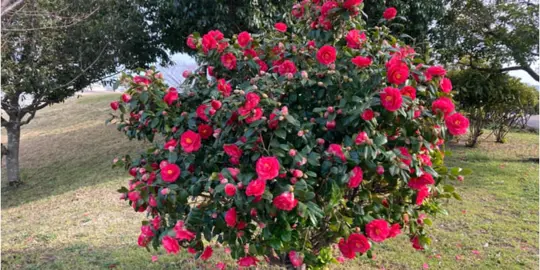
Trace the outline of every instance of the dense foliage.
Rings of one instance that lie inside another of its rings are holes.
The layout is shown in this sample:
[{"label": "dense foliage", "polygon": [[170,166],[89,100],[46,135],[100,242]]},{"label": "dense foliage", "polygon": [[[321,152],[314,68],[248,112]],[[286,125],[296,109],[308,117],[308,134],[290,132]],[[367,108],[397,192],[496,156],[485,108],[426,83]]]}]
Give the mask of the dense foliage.
[{"label": "dense foliage", "polygon": [[[441,199],[459,198],[451,184],[470,171],[444,167],[444,143],[449,135],[460,135],[467,132],[468,120],[454,109],[452,86],[443,67],[424,62],[414,50],[390,34],[388,26],[392,24],[398,10],[391,8],[379,15],[384,18],[379,26],[367,27],[360,15],[363,1],[349,0],[344,2],[327,1],[316,4],[306,1],[292,7],[297,21],[291,25],[279,22],[260,34],[243,32],[227,37],[217,30],[189,35],[186,43],[203,61],[199,69],[182,74],[187,78],[180,90],[165,85],[161,74],[149,69],[143,73],[123,76],[122,80],[129,88],[119,101],[111,103],[112,109],[120,112],[111,119],[128,138],[155,141],[154,146],[137,158],[126,157],[115,161],[116,166],[124,166],[132,177],[128,186],[118,190],[134,209],[149,214],[140,230],[139,246],[158,248],[161,244],[169,253],[176,253],[183,247],[205,261],[212,255],[214,241],[224,245],[240,266],[256,265],[262,255],[271,263],[298,267],[303,264],[317,270],[337,260],[371,253],[372,245],[404,233],[408,235],[414,248],[423,250],[430,242],[426,226],[431,225],[430,217],[445,212]],[[331,248],[336,242],[340,253]]]}]

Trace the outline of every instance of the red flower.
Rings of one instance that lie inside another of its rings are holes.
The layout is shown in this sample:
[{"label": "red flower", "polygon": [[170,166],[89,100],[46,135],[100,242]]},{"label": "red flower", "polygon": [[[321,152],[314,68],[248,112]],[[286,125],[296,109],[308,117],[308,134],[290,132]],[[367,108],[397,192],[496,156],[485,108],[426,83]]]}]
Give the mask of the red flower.
[{"label": "red flower", "polygon": [[428,197],[429,195],[429,190],[427,186],[425,186],[417,190],[416,204],[418,205],[421,205],[423,203],[424,199]]},{"label": "red flower", "polygon": [[264,72],[268,71],[268,65],[264,61],[259,59],[259,60],[256,61],[256,62],[259,66],[259,70],[262,71],[266,71]]},{"label": "red flower", "polygon": [[254,197],[262,196],[264,193],[266,186],[266,180],[261,179],[257,179],[252,181],[248,184],[248,185],[246,189],[246,195],[249,196],[256,196]]},{"label": "red flower", "polygon": [[297,267],[301,266],[303,262],[303,258],[302,258],[301,254],[293,250],[294,251],[290,251],[288,255],[292,265],[295,267]]},{"label": "red flower", "polygon": [[244,56],[251,58],[253,58],[257,57],[257,54],[255,50],[251,49],[245,49],[243,53]]},{"label": "red flower", "polygon": [[369,138],[366,132],[362,131],[363,132],[359,132],[355,139],[355,144],[360,145],[366,143]]},{"label": "red flower", "polygon": [[176,148],[178,141],[173,138],[171,139],[164,144],[164,149],[167,150],[172,147],[172,148]]},{"label": "red flower", "polygon": [[393,7],[389,7],[391,8],[388,8],[384,11],[383,16],[386,20],[390,20],[394,19],[397,14],[397,9]]},{"label": "red flower", "polygon": [[339,240],[338,247],[340,250],[340,251],[344,257],[350,259],[354,259],[356,255],[355,253],[351,248],[351,247],[348,242],[343,238]]},{"label": "red flower", "polygon": [[401,91],[400,91],[403,96],[407,96],[414,100],[416,99],[416,89],[414,87],[410,86],[406,86],[402,88]]},{"label": "red flower", "polygon": [[366,253],[370,248],[371,247],[369,242],[367,238],[362,234],[356,233],[354,233],[349,236],[347,243],[351,251],[354,252]]},{"label": "red flower", "polygon": [[223,39],[224,37],[223,33],[218,30],[212,30],[207,33],[212,36],[216,41],[219,41]]},{"label": "red flower", "polygon": [[180,142],[181,145],[183,150],[187,153],[195,152],[196,151],[200,149],[201,145],[201,136],[197,133],[194,132],[190,130],[188,130],[181,135]]},{"label": "red flower", "polygon": [[213,133],[213,129],[212,126],[205,124],[200,124],[198,127],[198,133],[200,134],[201,138],[206,139],[211,137]]},{"label": "red flower", "polygon": [[424,249],[420,244],[418,236],[414,236],[411,240],[412,246],[417,250],[422,250]]},{"label": "red flower", "polygon": [[346,159],[342,151],[342,149],[341,145],[337,144],[330,144],[328,148],[327,152],[333,155],[338,157],[344,162]]},{"label": "red flower", "polygon": [[363,1],[364,0],[346,0],[343,4],[343,8],[350,10],[354,9],[355,7],[360,5]]},{"label": "red flower", "polygon": [[[139,85],[148,86],[150,84],[150,80],[148,78],[141,76],[135,76],[133,79],[133,81],[134,83]],[[124,101],[127,102],[129,101]]]},{"label": "red flower", "polygon": [[301,4],[295,4],[292,9],[291,13],[293,16],[297,18],[301,18],[303,16],[305,9],[304,11],[304,6]]},{"label": "red flower", "polygon": [[178,165],[174,164],[168,164],[162,168],[160,173],[163,181],[171,183],[176,181],[180,175],[181,174],[181,170]]},{"label": "red flower", "polygon": [[226,212],[225,217],[225,221],[228,227],[234,228],[237,222],[237,213],[236,208],[233,207]]},{"label": "red flower", "polygon": [[133,202],[137,202],[141,197],[140,198],[140,193],[136,191],[132,191],[128,193],[128,199]]},{"label": "red flower", "polygon": [[361,168],[357,166],[356,165],[350,173],[350,175],[348,185],[349,188],[355,188],[359,186],[363,179],[363,172]]},{"label": "red flower", "polygon": [[274,198],[273,201],[273,205],[278,209],[286,211],[290,211],[296,207],[298,203],[298,200],[294,198],[294,194],[290,192],[285,192],[280,195]]},{"label": "red flower", "polygon": [[256,171],[259,179],[264,180],[268,180],[273,179],[278,176],[279,172],[280,166],[279,162],[277,158],[272,156],[273,157],[261,157],[257,160],[256,165]]},{"label": "red flower", "polygon": [[374,117],[374,111],[370,109],[365,109],[361,116],[361,117],[363,120],[368,121],[372,120]]},{"label": "red flower", "polygon": [[174,228],[174,229],[176,233],[176,238],[181,241],[184,240],[190,241],[195,238],[195,233],[190,231],[185,228],[184,223],[183,221],[178,221]]},{"label": "red flower", "polygon": [[208,246],[207,246],[202,253],[200,257],[201,259],[206,261],[207,260],[212,256],[213,252],[213,251],[212,247]]},{"label": "red flower", "polygon": [[217,100],[212,100],[211,102],[211,106],[214,110],[218,110],[220,109],[222,105],[221,101]]},{"label": "red flower", "polygon": [[242,155],[242,151],[237,145],[233,144],[227,144],[229,145],[224,145],[223,148],[226,154],[230,157],[239,159]]},{"label": "red flower", "polygon": [[359,49],[366,40],[366,35],[365,33],[360,31],[360,30],[353,29],[348,32],[345,38],[348,47],[354,49]]},{"label": "red flower", "polygon": [[284,62],[280,64],[278,70],[279,74],[283,76],[290,73],[294,75],[297,71],[297,69],[294,63],[295,62],[293,62],[289,60],[285,60]]},{"label": "red flower", "polygon": [[236,193],[236,186],[230,183],[229,183],[225,185],[224,190],[226,194],[226,195],[231,197],[235,195]]},{"label": "red flower", "polygon": [[427,173],[424,172],[420,177],[412,178],[409,180],[408,185],[410,188],[418,190],[428,185],[434,184],[434,180],[431,174]]},{"label": "red flower", "polygon": [[193,34],[190,34],[187,39],[186,43],[188,47],[190,47],[192,49],[196,49],[196,40],[194,38]]},{"label": "red flower", "polygon": [[125,103],[126,103],[130,102],[131,98],[132,97],[128,94],[127,93],[123,93],[121,97],[122,101]]},{"label": "red flower", "polygon": [[177,240],[172,237],[168,235],[165,235],[162,240],[162,244],[165,249],[167,253],[171,253],[176,254],[179,252],[180,248],[180,247]]},{"label": "red flower", "polygon": [[388,237],[389,238],[393,238],[401,234],[401,228],[399,224],[397,222],[390,227],[390,231]]},{"label": "red flower", "polygon": [[451,80],[447,78],[443,78],[440,83],[440,88],[442,92],[446,93],[450,93],[452,90],[452,85]]},{"label": "red flower", "polygon": [[238,265],[242,267],[245,267],[256,266],[259,261],[256,257],[252,256],[245,256],[247,257],[240,258],[237,262]]},{"label": "red flower", "polygon": [[249,117],[245,119],[246,123],[250,124],[262,118],[263,113],[261,108],[259,107],[258,107],[253,110],[254,111],[252,115]]},{"label": "red flower", "polygon": [[252,39],[251,40],[251,36],[248,32],[244,31],[239,34],[237,40],[240,47],[245,48],[249,43]]},{"label": "red flower", "polygon": [[277,31],[282,32],[286,32],[287,30],[287,25],[285,23],[279,22],[274,25],[274,26]]},{"label": "red flower", "polygon": [[114,101],[110,103],[111,110],[112,108],[115,112],[119,107],[119,103],[118,101]]},{"label": "red flower", "polygon": [[178,98],[178,93],[176,89],[172,87],[170,87],[167,92],[164,96],[163,98],[164,102],[166,102],[170,107]]},{"label": "red flower", "polygon": [[426,72],[428,74],[431,76],[445,76],[446,74],[446,70],[441,66],[432,66],[428,68]]},{"label": "red flower", "polygon": [[324,3],[321,8],[321,14],[324,18],[325,17],[329,14],[331,10],[339,7],[339,4],[335,1],[334,1],[331,0]]},{"label": "red flower", "polygon": [[372,59],[369,57],[358,56],[353,58],[352,57],[351,61],[353,64],[359,68],[363,68],[368,67],[372,64]]},{"label": "red flower", "polygon": [[380,98],[382,106],[387,110],[391,112],[398,110],[401,107],[402,103],[402,97],[400,92],[398,89],[390,87],[386,87],[380,95]]},{"label": "red flower", "polygon": [[427,154],[421,154],[417,155],[419,161],[421,161],[421,163],[425,166],[432,166],[432,164],[431,157]]},{"label": "red flower", "polygon": [[245,108],[243,109],[250,111],[255,108],[259,104],[260,100],[260,96],[257,94],[253,92],[249,92],[251,93],[247,93],[245,97],[246,99],[246,101],[243,107]]},{"label": "red flower", "polygon": [[221,56],[221,62],[226,69],[232,70],[236,68],[236,58],[233,53],[226,53]]},{"label": "red flower", "polygon": [[212,34],[208,33],[202,37],[202,41],[201,42],[204,53],[208,53],[209,50],[216,49],[218,45],[218,43],[217,41]]},{"label": "red flower", "polygon": [[445,97],[440,97],[432,103],[432,110],[434,114],[438,114],[438,113],[442,112],[445,117],[455,110],[455,107],[453,103],[449,98]]},{"label": "red flower", "polygon": [[269,128],[272,129],[277,129],[279,122],[277,115],[275,113],[271,113],[269,117],[268,124]]},{"label": "red flower", "polygon": [[390,63],[387,67],[387,79],[390,83],[399,85],[402,84],[407,81],[407,80],[409,76],[409,69],[407,65],[400,60],[396,60],[392,61],[388,63]]},{"label": "red flower", "polygon": [[390,229],[389,225],[387,221],[383,219],[375,219],[367,224],[365,229],[366,233],[371,240],[375,242],[381,242],[388,238],[389,232],[390,234]]},{"label": "red flower", "polygon": [[409,152],[407,148],[405,147],[396,147],[400,152],[402,156],[405,156],[402,158],[400,158],[402,162],[408,166],[410,166],[412,161],[412,157]]},{"label": "red flower", "polygon": [[210,121],[209,120],[208,116],[206,114],[207,105],[206,104],[202,104],[198,106],[196,110],[196,115],[202,120],[206,122]]},{"label": "red flower", "polygon": [[327,45],[323,45],[317,52],[316,57],[319,62],[320,63],[324,65],[329,65],[335,62],[336,58],[336,50],[333,46]]},{"label": "red flower", "polygon": [[450,115],[445,118],[445,123],[450,134],[454,135],[455,136],[462,135],[466,133],[469,126],[469,120],[461,114],[459,113],[455,113],[451,115]]},{"label": "red flower", "polygon": [[212,66],[208,66],[208,75],[214,77],[214,67]]},{"label": "red flower", "polygon": [[217,88],[220,93],[225,97],[229,97],[231,93],[232,89],[232,85],[231,87],[230,83],[226,82],[225,79],[219,79],[217,82]]}]

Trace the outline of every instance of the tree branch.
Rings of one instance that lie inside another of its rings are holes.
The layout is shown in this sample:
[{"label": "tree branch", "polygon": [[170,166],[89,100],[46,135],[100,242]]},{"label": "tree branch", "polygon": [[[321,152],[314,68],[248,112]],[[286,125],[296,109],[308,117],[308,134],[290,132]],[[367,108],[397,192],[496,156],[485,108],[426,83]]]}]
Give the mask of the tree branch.
[{"label": "tree branch", "polygon": [[471,61],[470,66],[470,67],[477,70],[486,71],[492,71],[505,72],[517,70],[523,70],[528,73],[531,77],[537,81],[540,81],[540,79],[539,74],[538,74],[529,66],[515,66],[498,69],[486,68],[482,68],[474,66]]}]

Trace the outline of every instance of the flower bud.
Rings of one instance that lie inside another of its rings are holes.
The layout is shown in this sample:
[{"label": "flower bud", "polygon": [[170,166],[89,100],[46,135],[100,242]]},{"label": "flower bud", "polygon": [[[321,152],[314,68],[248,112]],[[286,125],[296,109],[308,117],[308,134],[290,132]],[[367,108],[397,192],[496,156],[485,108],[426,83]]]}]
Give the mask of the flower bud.
[{"label": "flower bud", "polygon": [[165,196],[166,195],[170,193],[170,190],[168,188],[164,188],[161,190],[161,194]]},{"label": "flower bud", "polygon": [[289,151],[289,155],[292,157],[296,156],[297,152],[295,149],[290,149]]},{"label": "flower bud", "polygon": [[291,177],[290,180],[291,184],[293,185],[297,183],[298,179],[295,177]]},{"label": "flower bud", "polygon": [[323,87],[324,85],[324,83],[320,81],[316,84],[318,84],[318,86]]},{"label": "flower bud", "polygon": [[303,70],[302,72],[301,70],[301,76],[303,79],[307,79],[308,78],[308,74],[307,71]]},{"label": "flower bud", "polygon": [[334,121],[329,121],[326,123],[326,128],[327,126],[328,130],[331,130],[335,128],[336,126],[336,122]]},{"label": "flower bud", "polygon": [[183,71],[182,75],[184,78],[188,78],[192,73],[192,72],[188,70],[184,70],[186,71]]},{"label": "flower bud", "polygon": [[294,177],[299,178],[303,176],[304,175],[302,171],[301,170],[295,169],[292,173]]},{"label": "flower bud", "polygon": [[325,140],[321,138],[319,138],[318,137],[317,142],[319,145],[323,145],[325,142]]},{"label": "flower bud", "polygon": [[378,165],[376,169],[377,174],[382,175],[383,175],[385,171],[383,166],[379,165]]},{"label": "flower bud", "polygon": [[463,175],[459,175],[458,177],[457,175],[457,180],[461,182],[464,181],[464,176]]},{"label": "flower bud", "polygon": [[299,132],[298,130],[297,136],[301,137],[304,136],[304,131],[300,130]]}]

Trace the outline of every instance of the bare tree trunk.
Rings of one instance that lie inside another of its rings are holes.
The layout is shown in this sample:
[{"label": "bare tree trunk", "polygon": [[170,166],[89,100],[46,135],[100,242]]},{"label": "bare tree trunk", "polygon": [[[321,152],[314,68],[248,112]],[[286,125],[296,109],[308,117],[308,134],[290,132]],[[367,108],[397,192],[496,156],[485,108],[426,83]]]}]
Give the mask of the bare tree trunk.
[{"label": "bare tree trunk", "polygon": [[8,137],[6,159],[7,176],[9,185],[12,186],[16,186],[20,184],[20,166],[19,162],[20,130],[20,122],[11,122],[6,128]]}]

